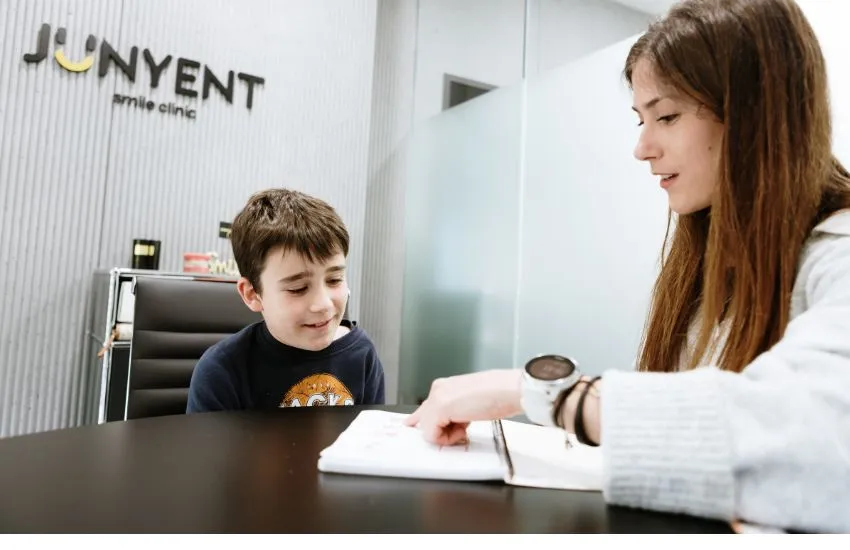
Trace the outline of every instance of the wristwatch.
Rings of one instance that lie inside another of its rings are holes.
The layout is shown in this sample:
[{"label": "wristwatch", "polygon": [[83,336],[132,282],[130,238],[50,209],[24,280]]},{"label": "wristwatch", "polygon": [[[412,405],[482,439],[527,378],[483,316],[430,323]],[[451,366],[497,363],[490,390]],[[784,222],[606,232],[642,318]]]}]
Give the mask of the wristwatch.
[{"label": "wristwatch", "polygon": [[521,388],[521,404],[524,412],[528,419],[537,424],[545,426],[553,426],[563,428],[555,410],[561,395],[578,383],[582,375],[575,360],[558,355],[549,354],[535,357],[526,363],[522,377]]}]

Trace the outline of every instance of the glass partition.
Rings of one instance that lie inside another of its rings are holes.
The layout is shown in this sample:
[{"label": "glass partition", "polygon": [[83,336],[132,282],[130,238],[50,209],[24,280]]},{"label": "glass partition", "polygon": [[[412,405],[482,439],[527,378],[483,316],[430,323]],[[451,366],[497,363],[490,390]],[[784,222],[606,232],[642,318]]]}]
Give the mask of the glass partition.
[{"label": "glass partition", "polygon": [[[404,291],[401,334],[398,403],[416,403],[425,397],[434,378],[486,369],[519,367],[530,357],[544,352],[572,355],[588,373],[632,366],[666,225],[666,198],[646,166],[631,156],[639,132],[630,94],[622,78],[622,64],[637,34],[625,32],[638,23],[620,24],[604,43],[595,35],[593,45],[552,68],[547,66],[555,56],[540,52],[542,40],[534,40],[535,72],[419,123],[401,150],[406,198]],[[539,29],[538,14],[547,9],[544,1],[529,11]]]},{"label": "glass partition", "polygon": [[631,95],[621,75],[624,60],[631,43],[630,39],[530,80],[527,89],[525,154],[521,232],[520,277],[517,306],[516,365],[539,353],[561,353],[575,358],[586,373],[597,374],[608,368],[631,369],[657,267],[667,221],[667,199],[646,163],[638,161],[631,155],[639,135],[636,116],[631,109]]},{"label": "glass partition", "polygon": [[520,178],[521,122],[523,87],[501,88],[450,110],[421,124],[403,148],[406,192],[404,285],[398,402],[409,404],[425,397],[434,378],[512,363],[518,267]]}]

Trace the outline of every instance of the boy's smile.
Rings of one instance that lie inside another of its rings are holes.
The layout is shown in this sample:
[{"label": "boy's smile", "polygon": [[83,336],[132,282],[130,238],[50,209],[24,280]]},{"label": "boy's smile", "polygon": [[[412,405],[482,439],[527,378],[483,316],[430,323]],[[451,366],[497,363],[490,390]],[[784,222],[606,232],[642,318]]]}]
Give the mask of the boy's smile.
[{"label": "boy's smile", "polygon": [[323,261],[313,262],[295,252],[284,252],[279,248],[271,250],[267,256],[264,269],[260,276],[260,293],[256,292],[247,281],[240,282],[240,290],[246,303],[252,310],[261,312],[271,333],[278,341],[297,348],[314,351],[322,350],[347,332],[340,325],[348,300],[349,292],[345,274],[345,257],[341,252]]}]

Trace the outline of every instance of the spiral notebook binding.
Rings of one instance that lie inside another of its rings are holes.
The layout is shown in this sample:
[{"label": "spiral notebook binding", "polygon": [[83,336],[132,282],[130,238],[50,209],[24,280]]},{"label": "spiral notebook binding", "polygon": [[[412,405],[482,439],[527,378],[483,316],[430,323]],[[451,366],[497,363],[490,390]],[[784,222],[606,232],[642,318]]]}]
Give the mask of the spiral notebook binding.
[{"label": "spiral notebook binding", "polygon": [[492,429],[494,441],[498,452],[507,469],[507,480],[513,479],[514,474],[514,470],[512,462],[505,438],[501,420],[494,420],[492,423]]}]

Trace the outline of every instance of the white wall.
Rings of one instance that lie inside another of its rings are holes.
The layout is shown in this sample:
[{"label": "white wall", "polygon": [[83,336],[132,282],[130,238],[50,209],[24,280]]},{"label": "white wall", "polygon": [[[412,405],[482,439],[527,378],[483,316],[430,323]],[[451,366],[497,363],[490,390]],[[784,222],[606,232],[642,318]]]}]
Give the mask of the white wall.
[{"label": "white wall", "polygon": [[519,82],[523,76],[545,71],[616,42],[645,28],[649,16],[606,0],[529,0],[526,18],[526,0],[419,0],[416,70],[415,117],[418,122],[442,111],[444,75],[448,74],[499,87]]},{"label": "white wall", "polygon": [[636,10],[647,13],[661,15],[674,3],[674,0],[612,0],[618,3]]},{"label": "white wall", "polygon": [[415,117],[418,122],[441,112],[443,104],[444,75],[448,74],[494,86],[502,86],[519,81],[523,73],[523,53],[525,6],[525,0],[419,0],[416,62]]},{"label": "white wall", "polygon": [[372,102],[370,155],[365,220],[362,297],[360,322],[373,339],[385,370],[386,401],[394,404],[397,398],[403,281],[402,268],[404,261],[404,182],[401,162],[397,154],[400,145],[411,129],[413,121],[414,72],[416,48],[416,23],[418,7],[416,2],[392,0],[378,0],[378,6]]},{"label": "white wall", "polygon": [[529,28],[529,74],[536,74],[550,70],[593,53],[625,38],[644,31],[653,16],[613,2],[596,0],[539,0],[532,3],[533,9],[530,15]]},{"label": "white wall", "polygon": [[848,66],[846,53],[850,47],[850,40],[845,23],[850,15],[850,5],[840,0],[797,0],[815,30],[825,55],[831,96],[831,105],[833,112],[833,150],[845,166],[850,170],[850,66]]}]

